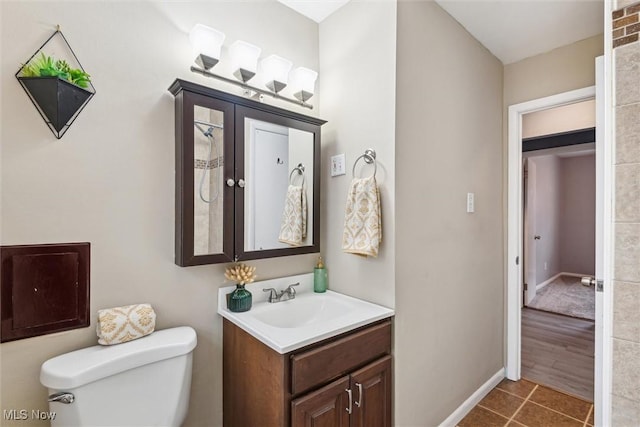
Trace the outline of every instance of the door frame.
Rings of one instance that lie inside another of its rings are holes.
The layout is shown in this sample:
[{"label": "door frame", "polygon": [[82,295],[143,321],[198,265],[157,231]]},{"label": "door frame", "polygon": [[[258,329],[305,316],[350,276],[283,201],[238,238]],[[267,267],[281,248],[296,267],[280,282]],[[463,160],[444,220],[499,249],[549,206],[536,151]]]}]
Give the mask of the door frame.
[{"label": "door frame", "polygon": [[[522,296],[523,220],[522,185],[523,174],[522,159],[522,115],[559,106],[571,104],[596,97],[596,85],[508,106],[508,137],[507,158],[508,162],[507,217],[507,249],[505,262],[507,267],[506,323],[506,353],[505,376],[511,380],[519,380],[521,376],[521,308]],[[604,119],[596,143],[596,149],[601,161],[601,183],[603,193],[602,207],[603,243],[600,249],[604,264],[601,278],[604,282],[604,292],[599,296],[602,309],[602,318],[596,324],[596,336],[594,388],[595,425],[608,425],[611,418],[611,332],[612,304],[611,274],[612,248],[611,243],[612,229],[611,214],[612,210],[611,187],[613,182],[612,169],[611,118],[606,108],[609,96],[605,84],[598,84],[598,95],[604,102]],[[598,75],[601,82],[607,76]]]},{"label": "door frame", "polygon": [[527,176],[523,178],[523,254],[522,258],[523,276],[524,283],[528,285],[523,294],[523,305],[527,306],[535,298],[537,291],[537,259],[536,244],[534,235],[536,230],[536,205],[537,201],[536,186],[535,182],[537,177],[536,164],[528,157],[523,163],[523,166],[526,161]]}]

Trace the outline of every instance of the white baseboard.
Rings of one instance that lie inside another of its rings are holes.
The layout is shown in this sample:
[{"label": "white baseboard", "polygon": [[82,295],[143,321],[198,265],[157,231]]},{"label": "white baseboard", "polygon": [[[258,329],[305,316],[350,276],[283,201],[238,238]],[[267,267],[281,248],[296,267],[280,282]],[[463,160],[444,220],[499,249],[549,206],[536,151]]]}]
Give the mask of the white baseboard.
[{"label": "white baseboard", "polygon": [[502,368],[488,380],[464,402],[448,417],[441,423],[439,427],[455,427],[479,402],[496,386],[500,383],[505,376],[505,370]]},{"label": "white baseboard", "polygon": [[565,272],[561,272],[543,282],[537,285],[536,286],[536,291],[537,291],[543,288],[561,276],[580,277],[578,278],[585,277],[593,277],[594,275],[585,274],[571,273]]},{"label": "white baseboard", "polygon": [[537,291],[543,288],[552,282],[557,279],[562,275],[565,273],[558,273],[545,281],[541,283],[536,285],[536,291]]},{"label": "white baseboard", "polygon": [[587,277],[595,277],[595,275],[593,274],[586,274],[570,273],[564,272],[560,274],[563,275],[573,277],[580,277],[578,278]]}]

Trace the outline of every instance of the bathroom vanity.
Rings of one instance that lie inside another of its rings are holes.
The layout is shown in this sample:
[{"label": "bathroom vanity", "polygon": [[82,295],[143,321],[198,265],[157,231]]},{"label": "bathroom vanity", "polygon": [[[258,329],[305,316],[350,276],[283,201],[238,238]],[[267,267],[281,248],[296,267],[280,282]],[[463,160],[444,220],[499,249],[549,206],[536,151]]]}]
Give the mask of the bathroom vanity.
[{"label": "bathroom vanity", "polygon": [[[254,296],[258,298],[251,311],[244,313],[230,313],[220,303],[218,311],[223,317],[223,417],[225,426],[283,426],[298,427],[316,425],[350,427],[391,427],[392,405],[392,362],[391,351],[393,310],[330,291],[316,295],[312,290],[312,275],[299,275],[278,284],[268,281],[255,284]],[[282,289],[293,280],[301,282],[296,299],[279,303],[268,303],[260,290],[271,287]],[[225,290],[220,290],[220,298],[224,301]]]}]

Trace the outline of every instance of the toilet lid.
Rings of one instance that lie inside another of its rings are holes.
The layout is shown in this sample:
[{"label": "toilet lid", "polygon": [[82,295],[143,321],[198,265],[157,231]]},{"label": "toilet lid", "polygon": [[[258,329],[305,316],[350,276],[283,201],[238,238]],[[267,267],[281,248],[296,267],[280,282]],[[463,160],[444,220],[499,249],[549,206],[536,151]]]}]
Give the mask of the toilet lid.
[{"label": "toilet lid", "polygon": [[139,339],[120,344],[108,346],[97,345],[68,353],[55,357],[44,362],[41,368],[40,379],[41,384],[50,389],[69,390],[112,375],[148,364],[189,353],[194,349],[197,343],[197,337],[194,329],[190,327],[177,327],[158,331]]}]

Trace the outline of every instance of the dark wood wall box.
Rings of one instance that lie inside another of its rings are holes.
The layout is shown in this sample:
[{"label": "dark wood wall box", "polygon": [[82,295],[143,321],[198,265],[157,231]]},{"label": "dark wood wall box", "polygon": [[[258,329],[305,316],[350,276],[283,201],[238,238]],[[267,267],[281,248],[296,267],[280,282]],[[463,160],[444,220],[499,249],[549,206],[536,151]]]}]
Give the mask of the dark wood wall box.
[{"label": "dark wood wall box", "polygon": [[89,326],[90,243],[68,243],[60,244],[5,246],[0,247],[2,305],[0,342],[4,342]]}]

